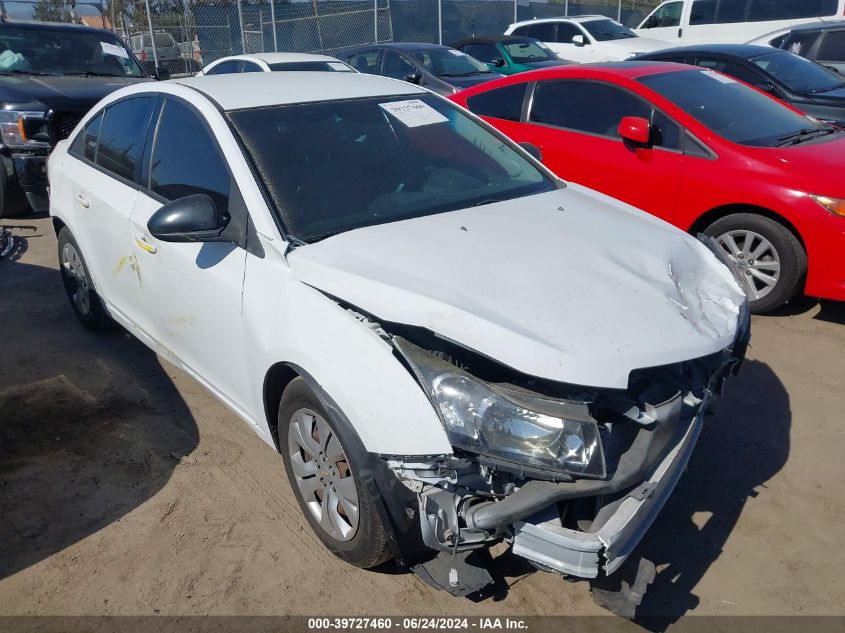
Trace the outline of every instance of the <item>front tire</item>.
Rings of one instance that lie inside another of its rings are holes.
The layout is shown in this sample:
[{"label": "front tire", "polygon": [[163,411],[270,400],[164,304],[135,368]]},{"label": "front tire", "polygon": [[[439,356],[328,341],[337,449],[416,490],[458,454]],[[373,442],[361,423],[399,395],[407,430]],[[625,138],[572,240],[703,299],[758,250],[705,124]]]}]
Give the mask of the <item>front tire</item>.
[{"label": "front tire", "polygon": [[714,238],[732,260],[736,262],[745,275],[745,290],[748,297],[750,310],[757,314],[769,312],[789,301],[798,293],[807,269],[807,259],[805,251],[793,233],[782,224],[768,217],[752,213],[736,213],[719,219],[704,230],[705,234]]},{"label": "front tire", "polygon": [[80,249],[73,236],[67,227],[63,227],[58,233],[58,253],[61,275],[64,287],[72,308],[77,317],[85,327],[94,331],[103,331],[108,329],[112,322],[105,310],[91,282],[90,273]]},{"label": "front tire", "polygon": [[389,558],[388,531],[382,521],[377,506],[380,500],[374,499],[364,485],[362,475],[367,456],[357,437],[352,437],[350,431],[332,423],[321,403],[302,378],[295,378],[285,390],[279,407],[278,428],[279,444],[289,481],[302,511],[314,531],[327,548],[342,560],[359,567],[370,568],[380,564]]}]

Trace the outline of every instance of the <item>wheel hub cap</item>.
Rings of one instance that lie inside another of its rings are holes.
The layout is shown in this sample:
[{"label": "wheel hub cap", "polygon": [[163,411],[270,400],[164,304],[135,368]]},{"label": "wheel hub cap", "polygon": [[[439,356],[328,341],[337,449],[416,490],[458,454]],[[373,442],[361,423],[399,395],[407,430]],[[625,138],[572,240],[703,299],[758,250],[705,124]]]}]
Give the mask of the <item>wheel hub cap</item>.
[{"label": "wheel hub cap", "polygon": [[751,301],[759,300],[770,294],[779,281],[781,273],[781,264],[779,255],[773,244],[761,234],[747,230],[733,230],[718,236],[716,240],[730,258],[737,264],[744,275],[746,293]]},{"label": "wheel hub cap", "polygon": [[333,538],[340,541],[350,541],[357,531],[359,520],[359,503],[357,487],[344,450],[333,429],[321,415],[309,409],[300,409],[293,415],[288,431],[290,459],[297,487],[309,510],[322,529]]}]

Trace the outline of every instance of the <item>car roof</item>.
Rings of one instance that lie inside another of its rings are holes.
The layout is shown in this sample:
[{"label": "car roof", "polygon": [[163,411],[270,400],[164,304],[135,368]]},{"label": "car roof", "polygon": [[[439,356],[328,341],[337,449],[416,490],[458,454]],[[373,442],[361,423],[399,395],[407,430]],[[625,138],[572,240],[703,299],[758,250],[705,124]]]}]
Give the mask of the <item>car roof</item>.
[{"label": "car roof", "polygon": [[840,29],[845,28],[845,20],[827,20],[823,21],[814,22],[797,25],[785,30],[788,32],[801,31],[822,31]]},{"label": "car roof", "polygon": [[690,53],[724,55],[728,55],[745,59],[751,59],[763,55],[780,51],[769,46],[748,44],[703,44],[692,46],[668,48],[663,50],[652,53],[646,53],[640,56],[646,58],[659,58],[659,57],[680,55]]},{"label": "car roof", "polygon": [[289,62],[327,61],[339,61],[334,57],[325,55],[305,53],[275,52],[266,52],[264,53],[253,53],[231,56],[242,59],[257,59],[269,64]]},{"label": "car roof", "polygon": [[612,80],[616,78],[622,78],[636,80],[642,77],[672,72],[692,71],[696,68],[680,63],[644,60],[640,61],[606,62],[557,66],[524,72],[512,76],[499,79],[467,89],[483,91],[507,83],[517,83],[545,79],[570,79],[584,78]]},{"label": "car roof", "polygon": [[510,26],[516,27],[519,26],[523,26],[535,23],[542,23],[566,21],[580,23],[597,20],[601,20],[614,19],[608,16],[596,14],[588,14],[586,15],[574,15],[553,17],[539,18],[524,20],[514,23]]},{"label": "car roof", "polygon": [[452,43],[453,47],[463,46],[467,44],[495,44],[501,42],[535,42],[540,41],[535,38],[531,37],[516,35],[492,35],[488,36],[483,36],[467,37]]},{"label": "car roof", "polygon": [[4,18],[0,20],[0,29],[4,26],[11,26],[28,30],[44,30],[68,32],[108,33],[110,35],[116,35],[111,31],[104,29],[77,24],[64,23],[29,20],[21,20]]},{"label": "car roof", "polygon": [[197,90],[218,104],[223,110],[232,110],[290,104],[383,96],[429,94],[426,90],[407,82],[374,75],[355,73],[333,73],[304,71],[295,73],[249,73],[188,77],[171,81]]}]

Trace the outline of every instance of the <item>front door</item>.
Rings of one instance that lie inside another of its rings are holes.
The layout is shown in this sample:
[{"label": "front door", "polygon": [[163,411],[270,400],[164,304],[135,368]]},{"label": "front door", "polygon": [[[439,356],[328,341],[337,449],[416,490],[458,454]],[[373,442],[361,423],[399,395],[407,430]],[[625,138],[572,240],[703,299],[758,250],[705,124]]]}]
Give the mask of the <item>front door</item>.
[{"label": "front door", "polygon": [[248,393],[245,361],[242,310],[242,287],[247,252],[236,244],[209,242],[200,243],[166,242],[152,237],[147,227],[150,217],[168,201],[199,193],[208,195],[220,211],[227,212],[234,218],[245,219],[246,213],[222,153],[202,115],[186,102],[168,96],[163,105],[157,130],[151,140],[150,161],[131,218],[130,234],[143,279],[142,308],[147,318],[141,325],[161,346],[233,403],[244,403]]}]

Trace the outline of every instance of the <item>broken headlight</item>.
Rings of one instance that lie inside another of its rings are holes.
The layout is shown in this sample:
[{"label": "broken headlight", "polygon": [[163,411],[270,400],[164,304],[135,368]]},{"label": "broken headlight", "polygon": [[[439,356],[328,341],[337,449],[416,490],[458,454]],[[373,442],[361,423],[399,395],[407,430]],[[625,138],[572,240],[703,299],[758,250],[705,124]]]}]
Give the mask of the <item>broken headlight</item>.
[{"label": "broken headlight", "polygon": [[439,415],[450,442],[453,446],[527,466],[550,469],[587,477],[604,477],[606,472],[598,425],[589,414],[586,404],[550,398],[512,387],[489,384],[474,377],[451,364],[402,339],[396,337],[396,346],[408,362]]}]

